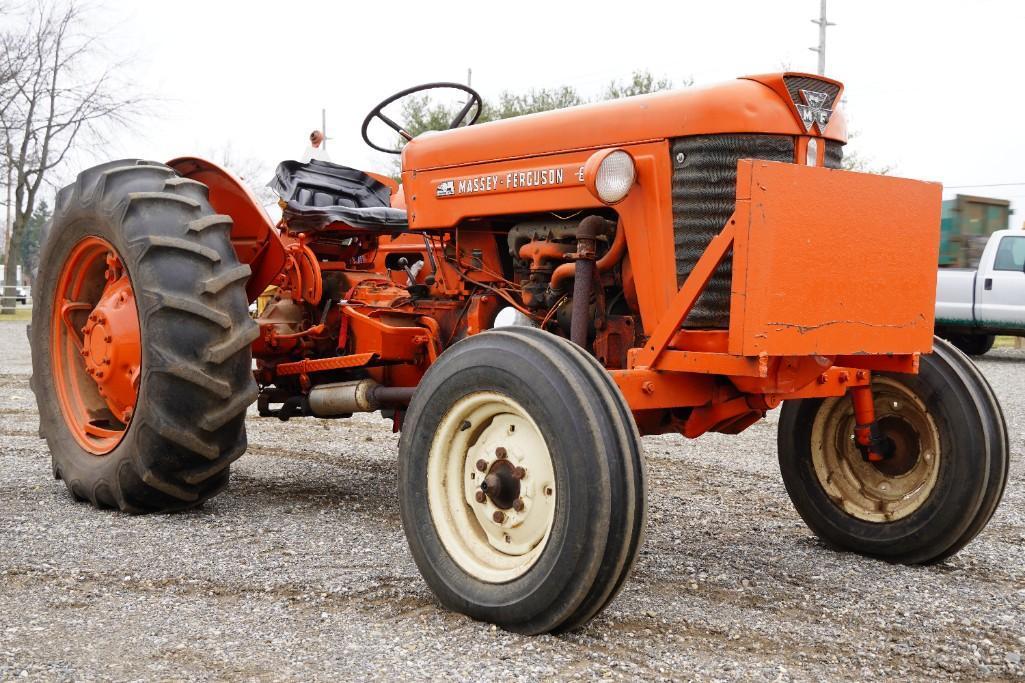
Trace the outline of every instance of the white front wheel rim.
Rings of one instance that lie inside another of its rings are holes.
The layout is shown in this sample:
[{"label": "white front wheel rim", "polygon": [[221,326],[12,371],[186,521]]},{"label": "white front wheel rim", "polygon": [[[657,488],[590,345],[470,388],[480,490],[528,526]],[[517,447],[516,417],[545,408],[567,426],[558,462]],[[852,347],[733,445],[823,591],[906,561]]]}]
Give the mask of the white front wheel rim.
[{"label": "white front wheel rim", "polygon": [[[490,583],[508,582],[525,574],[543,553],[554,523],[556,504],[556,482],[552,458],[542,433],[525,409],[515,400],[495,392],[477,392],[458,399],[438,425],[429,453],[427,473],[428,502],[433,524],[446,551],[461,568],[476,579]],[[491,489],[480,487],[490,481]]]}]

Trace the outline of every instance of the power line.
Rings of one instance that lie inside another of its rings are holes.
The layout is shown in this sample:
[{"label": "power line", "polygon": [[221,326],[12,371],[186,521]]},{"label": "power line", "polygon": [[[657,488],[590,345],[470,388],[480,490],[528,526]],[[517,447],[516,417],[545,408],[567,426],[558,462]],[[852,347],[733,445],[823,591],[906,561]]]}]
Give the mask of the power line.
[{"label": "power line", "polygon": [[998,187],[1021,186],[1025,186],[1025,182],[1011,182],[1009,183],[976,184],[968,185],[945,185],[944,189],[962,189],[979,188]]}]

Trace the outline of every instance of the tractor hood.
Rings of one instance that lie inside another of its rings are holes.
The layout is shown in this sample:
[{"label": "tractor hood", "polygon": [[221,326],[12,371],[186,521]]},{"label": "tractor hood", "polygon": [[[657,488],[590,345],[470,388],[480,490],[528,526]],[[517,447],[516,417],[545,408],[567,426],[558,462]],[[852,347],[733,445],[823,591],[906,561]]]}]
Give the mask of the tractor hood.
[{"label": "tractor hood", "polygon": [[620,145],[702,134],[753,133],[793,135],[815,135],[846,142],[846,123],[838,108],[843,88],[839,82],[814,75],[790,72],[745,77],[718,85],[662,92],[529,115],[446,131],[424,133],[406,145],[403,154],[403,171],[418,171]]}]

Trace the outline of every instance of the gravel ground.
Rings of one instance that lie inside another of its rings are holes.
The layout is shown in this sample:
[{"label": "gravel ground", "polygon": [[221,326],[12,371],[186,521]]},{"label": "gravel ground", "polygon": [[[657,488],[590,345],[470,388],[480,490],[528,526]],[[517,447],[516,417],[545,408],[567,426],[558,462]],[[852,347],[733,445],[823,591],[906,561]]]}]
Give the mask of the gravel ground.
[{"label": "gravel ground", "polygon": [[369,415],[347,422],[251,419],[249,453],[236,464],[230,488],[196,512],[135,518],[74,503],[61,482],[53,480],[29,385],[30,363],[24,323],[0,324],[0,679],[63,680],[142,679],[312,680],[422,678],[482,681],[586,678],[807,680],[844,679],[1025,679],[1025,465],[1021,435],[1025,426],[1025,351],[996,350],[979,363],[1003,403],[1012,437],[1012,474],[1003,503],[985,532],[956,557],[932,568],[894,566],[828,550],[814,538],[791,508],[775,463],[775,414],[738,437],[711,435],[695,441],[665,436],[644,438],[651,478],[649,535],[625,592],[601,616],[580,632],[562,636],[520,637],[442,610],[417,574],[400,527],[395,493],[397,440],[388,422]]}]

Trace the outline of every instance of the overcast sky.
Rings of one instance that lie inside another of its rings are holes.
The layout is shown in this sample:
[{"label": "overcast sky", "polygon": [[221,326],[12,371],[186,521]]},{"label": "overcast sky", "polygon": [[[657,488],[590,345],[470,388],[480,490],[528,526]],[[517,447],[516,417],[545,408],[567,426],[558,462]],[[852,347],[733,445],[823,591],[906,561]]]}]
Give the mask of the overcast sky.
[{"label": "overcast sky", "polygon": [[[579,2],[376,2],[177,0],[162,2],[107,0],[100,20],[110,27],[107,45],[113,56],[132,57],[132,78],[162,99],[157,116],[118,137],[110,154],[162,159],[231,147],[236,155],[263,159],[271,169],[278,160],[298,157],[310,130],[319,126],[321,108],[327,108],[332,160],[376,171],[389,168],[389,158],[366,148],[358,128],[368,108],[394,91],[426,81],[465,80],[470,66],[474,85],[486,98],[507,90],[574,85],[583,95],[596,96],[610,80],[627,78],[636,69],[703,85],[748,74],[787,69],[814,72],[816,55],[807,48],[817,43],[818,0],[685,2]],[[1025,136],[1017,119],[1025,108],[1025,88],[1021,88],[1025,2],[1011,0],[935,1],[830,0],[827,74],[845,82],[848,120],[856,136],[849,145],[878,165],[894,166],[894,174],[958,185],[1025,182]],[[1013,199],[1025,207],[1024,185],[959,190]],[[1011,220],[1017,228],[1025,218],[1021,212]]]}]

